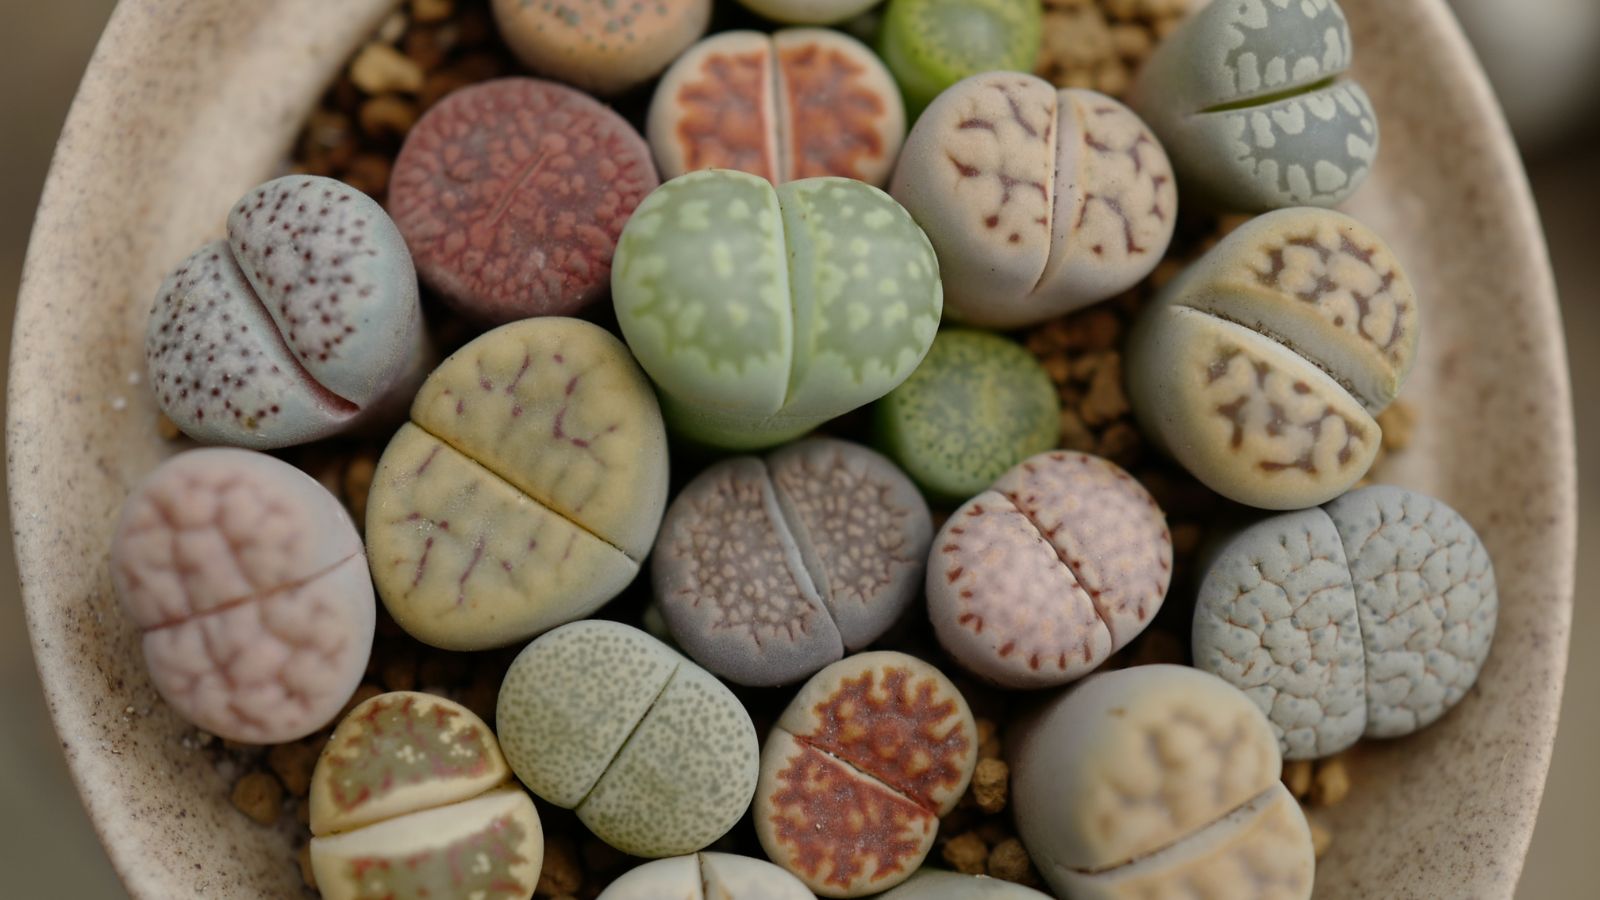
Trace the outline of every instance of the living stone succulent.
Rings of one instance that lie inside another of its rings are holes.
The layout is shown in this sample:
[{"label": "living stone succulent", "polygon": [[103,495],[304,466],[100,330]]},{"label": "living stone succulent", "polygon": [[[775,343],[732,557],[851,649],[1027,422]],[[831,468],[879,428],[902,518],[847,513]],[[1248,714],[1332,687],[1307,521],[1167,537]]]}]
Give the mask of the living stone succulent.
[{"label": "living stone succulent", "polygon": [[492,1],[492,10],[504,42],[528,68],[596,94],[609,95],[621,93],[658,75],[708,28],[713,0],[496,0]]},{"label": "living stone succulent", "polygon": [[1060,402],[1055,386],[1035,357],[1016,342],[990,333],[960,329],[941,330],[927,356],[907,380],[881,400],[876,411],[878,439],[888,452],[926,492],[938,500],[959,503],[978,493],[1018,462],[1054,447],[1059,436]]},{"label": "living stone succulent", "polygon": [[1213,491],[1238,502],[1265,509],[1298,509],[1321,504],[1347,490],[1368,472],[1380,445],[1381,431],[1375,417],[1394,399],[1415,361],[1419,332],[1418,303],[1411,284],[1389,248],[1371,230],[1343,214],[1315,208],[1296,208],[1264,214],[1239,227],[1171,284],[1142,315],[1128,341],[1126,370],[1129,399],[1145,433]]},{"label": "living stone succulent", "polygon": [[889,0],[879,35],[879,50],[901,88],[913,119],[940,93],[964,78],[984,72],[1001,71],[1027,72],[1033,70],[1042,43],[1043,13],[1040,0]]},{"label": "living stone succulent", "polygon": [[1183,666],[1147,665],[1097,675],[1052,701],[1006,739],[1011,761],[1011,794],[1018,834],[1042,876],[1059,896],[1088,900],[1140,897],[1248,897],[1257,900],[1306,900],[1311,896],[1314,868],[1312,840],[1304,813],[1279,778],[1281,763],[1276,740],[1264,716],[1248,698],[1215,676]]},{"label": "living stone succulent", "polygon": [[146,476],[125,502],[111,544],[112,579],[123,609],[141,630],[143,654],[155,686],[174,711],[210,733],[243,743],[280,743],[300,738],[332,721],[357,687],[368,661],[375,627],[375,603],[360,539],[339,501],[307,474],[272,457],[236,448],[192,450],[175,456]]},{"label": "living stone succulent", "polygon": [[637,867],[612,882],[596,900],[815,900],[814,895],[792,874],[765,860],[719,852],[702,852],[697,854],[657,860]]},{"label": "living stone succulent", "polygon": [[1177,217],[1177,191],[1168,157],[1145,124],[1121,103],[1090,90],[1059,90],[1036,76],[1011,72],[989,72],[968,77],[940,95],[916,122],[891,180],[891,193],[926,231],[939,257],[949,319],[992,328],[1012,328],[1033,324],[1108,298],[1130,288],[1153,270],[1170,244]]},{"label": "living stone succulent", "polygon": [[227,238],[199,249],[166,278],[158,293],[145,336],[150,385],[163,412],[187,434],[201,441],[269,450],[312,441],[396,415],[425,373],[428,353],[412,259],[392,220],[373,199],[339,182],[316,176],[286,176],[258,186],[238,201],[228,216]]},{"label": "living stone succulent", "polygon": [[1396,487],[1380,486],[1351,491],[1321,508],[1281,514],[1246,529],[1223,548],[1202,579],[1192,632],[1195,664],[1242,689],[1268,716],[1286,759],[1314,758],[1338,753],[1362,736],[1394,738],[1427,726],[1462,699],[1479,674],[1494,635],[1498,604],[1493,568],[1482,542],[1460,515],[1438,500]]},{"label": "living stone succulent", "polygon": [[913,874],[932,846],[940,817],[950,812],[965,791],[977,761],[977,732],[969,706],[954,685],[933,666],[901,652],[883,651],[851,655],[815,674],[783,712],[761,751],[761,777],[754,803],[755,830],[766,854],[823,897],[857,897],[891,888]]},{"label": "living stone succulent", "polygon": [[432,897],[487,897],[521,900],[532,897],[542,867],[544,844],[541,824],[531,798],[509,779],[511,774],[488,726],[466,708],[441,697],[411,691],[381,694],[356,706],[335,729],[317,762],[310,785],[310,857],[318,889],[325,900],[354,900],[376,897],[410,900]]},{"label": "living stone succulent", "polygon": [[841,22],[867,10],[881,0],[738,0],[742,5],[766,18],[781,22],[796,24],[825,25]]},{"label": "living stone succulent", "polygon": [[740,701],[714,677],[646,633],[616,622],[587,620],[560,627],[530,643],[513,662],[500,688],[496,716],[498,735],[512,769],[535,794],[558,806],[575,809],[579,819],[602,840],[625,853],[650,858],[694,853],[724,835],[747,810],[757,781],[759,752],[754,726]]},{"label": "living stone succulent", "polygon": [[1048,896],[1028,887],[1008,881],[980,875],[971,875],[925,868],[904,883],[883,895],[879,900],[1051,900]]},{"label": "living stone succulent", "polygon": [[1082,677],[1139,634],[1159,610],[1171,579],[1172,546],[1164,515],[1144,487],[1112,462],[1080,452],[1056,451],[1025,460],[954,512],[934,539],[926,579],[929,615],[940,643],[966,669],[994,683],[1011,688],[1037,688],[1062,684]]},{"label": "living stone succulent", "polygon": [[1342,10],[1334,0],[1220,0],[1200,10],[1161,43],[1143,67],[1129,102],[1150,124],[1172,158],[1185,199],[1219,210],[1260,211],[1293,206],[1334,206],[1350,196],[1369,174],[1379,143],[1377,119],[1367,95],[1357,83],[1339,78],[1350,66],[1352,50],[1349,27]]},{"label": "living stone succulent", "polygon": [[768,35],[757,31],[728,31],[703,40],[678,59],[659,83],[649,111],[647,134],[663,177],[672,178],[689,171],[713,168],[737,169],[778,183],[817,176],[842,176],[880,185],[886,181],[905,137],[905,108],[891,75],[872,51],[852,37],[829,29],[795,28]]},{"label": "living stone succulent", "polygon": [[715,673],[739,684],[769,686],[795,682],[875,640],[898,619],[918,594],[932,531],[929,509],[909,479],[880,454],[844,441],[816,437],[774,451],[765,458],[737,457],[711,466],[681,491],[668,510],[652,557],[654,591],[674,639],[697,661]]},{"label": "living stone succulent", "polygon": [[367,505],[366,535],[374,580],[394,620],[419,640],[448,649],[478,649],[511,643],[590,613],[629,585],[651,546],[665,506],[668,473],[665,429],[650,385],[620,342],[598,326],[573,319],[551,317],[512,323],[480,336],[444,361],[417,393],[409,422],[394,436],[377,466]]},{"label": "living stone succulent", "polygon": [[633,353],[658,387],[668,421],[687,438],[731,449],[770,446],[803,434],[824,421],[875,400],[905,379],[921,360],[935,336],[942,303],[937,261],[925,235],[890,196],[862,182],[839,178],[811,178],[774,187],[761,178],[730,170],[693,172],[666,183],[643,202],[622,233],[613,274],[613,295],[621,328]]}]

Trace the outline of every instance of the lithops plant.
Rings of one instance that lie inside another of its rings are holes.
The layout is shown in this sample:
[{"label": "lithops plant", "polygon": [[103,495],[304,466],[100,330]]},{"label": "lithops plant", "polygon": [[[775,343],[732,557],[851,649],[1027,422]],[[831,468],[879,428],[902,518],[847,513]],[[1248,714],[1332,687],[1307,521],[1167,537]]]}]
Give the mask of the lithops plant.
[{"label": "lithops plant", "polygon": [[761,777],[754,804],[755,831],[767,855],[823,897],[857,897],[891,888],[913,874],[932,846],[940,817],[950,812],[965,791],[977,761],[977,733],[969,706],[954,685],[933,666],[900,652],[884,651],[858,654],[828,666],[806,683],[778,720],[761,751]]},{"label": "lithops plant", "polygon": [[1150,665],[1099,674],[1052,701],[1007,738],[1012,777],[1012,802],[1018,833],[1040,873],[1058,895],[1079,900],[1114,900],[1133,897],[1248,897],[1263,900],[1305,900],[1311,896],[1314,870],[1312,839],[1304,814],[1279,777],[1281,765],[1276,740],[1265,718],[1250,700],[1217,677],[1184,666]]},{"label": "lithops plant", "polygon": [[656,77],[706,30],[710,20],[712,0],[529,0],[492,0],[492,10],[503,40],[527,68],[599,95],[618,94]]},{"label": "lithops plant", "polygon": [[419,640],[447,649],[478,649],[511,643],[592,612],[630,584],[653,541],[665,506],[668,473],[665,429],[650,385],[620,342],[599,327],[574,319],[551,317],[503,325],[466,345],[442,363],[418,391],[408,423],[392,438],[377,467],[367,503],[366,538],[374,578],[383,601],[398,624]]},{"label": "lithops plant", "polygon": [[814,895],[792,874],[765,860],[719,852],[703,852],[697,854],[658,860],[636,867],[610,884],[596,900],[815,900]]},{"label": "lithops plant", "polygon": [[739,0],[745,7],[769,19],[790,24],[826,25],[841,22],[867,10],[881,0]]},{"label": "lithops plant", "polygon": [[1034,68],[1041,47],[1043,14],[1040,0],[889,0],[879,34],[879,50],[901,88],[913,119],[940,93],[968,76],[994,71],[1028,72]]},{"label": "lithops plant", "polygon": [[754,726],[740,701],[717,679],[643,631],[611,621],[587,620],[560,627],[530,643],[511,665],[500,688],[496,717],[499,738],[513,771],[536,795],[558,806],[574,809],[579,819],[602,840],[625,853],[647,857],[677,856],[698,851],[724,835],[747,810],[757,782],[759,752]]},{"label": "lithops plant", "polygon": [[771,35],[753,31],[729,31],[703,40],[676,61],[658,86],[650,107],[647,134],[662,176],[670,178],[699,169],[730,168],[758,175],[775,183],[818,176],[850,177],[881,186],[887,179],[905,136],[904,107],[892,77],[874,53],[854,38],[825,28],[783,29]]},{"label": "lithops plant", "polygon": [[1350,196],[1364,180],[1376,157],[1379,141],[1377,118],[1361,85],[1340,78],[1350,66],[1352,51],[1349,27],[1335,0],[1240,0],[1207,4],[1160,44],[1142,69],[1129,102],[1146,119],[1171,156],[1186,200],[1217,209],[1260,211],[1295,206],[1334,206]]},{"label": "lithops plant", "polygon": [[238,201],[227,218],[227,239],[203,246],[167,277],[158,292],[146,333],[146,357],[151,387],[163,412],[187,434],[202,442],[271,449],[312,441],[399,414],[424,374],[429,360],[412,259],[392,220],[373,199],[339,182],[316,176],[288,176],[261,184]]},{"label": "lithops plant", "polygon": [[1436,499],[1397,487],[1379,486],[1352,491],[1321,508],[1281,514],[1242,531],[1221,550],[1202,579],[1194,620],[1193,643],[1195,664],[1241,688],[1268,716],[1286,759],[1306,759],[1336,754],[1362,737],[1397,737],[1429,725],[1464,697],[1475,681],[1489,651],[1497,621],[1498,600],[1492,564],[1479,537],[1459,514]]},{"label": "lithops plant", "polygon": [[654,591],[674,640],[708,670],[739,684],[769,686],[793,683],[877,639],[900,617],[918,593],[932,531],[930,512],[912,482],[882,455],[846,441],[815,437],[774,451],[765,458],[739,456],[711,466],[684,488],[669,508],[657,541],[652,564]]},{"label": "lithops plant", "polygon": [[156,689],[177,713],[211,734],[246,743],[280,743],[300,738],[330,722],[352,695],[366,667],[374,635],[375,603],[360,540],[340,502],[307,474],[272,457],[238,448],[192,450],[172,457],[144,478],[125,502],[111,543],[111,575],[122,608],[141,630],[143,654]]},{"label": "lithops plant", "polygon": [[897,166],[890,191],[927,233],[939,257],[949,319],[992,328],[1014,328],[1033,324],[1122,293],[1149,274],[1167,251],[1176,222],[1177,190],[1168,158],[1143,121],[1116,100],[1088,90],[1058,90],[1040,78],[1021,73],[991,72],[968,77],[939,96],[915,124]]},{"label": "lithops plant", "polygon": [[688,438],[731,449],[771,446],[803,434],[824,421],[875,400],[904,380],[922,359],[934,337],[943,304],[937,262],[925,235],[889,195],[858,181],[832,177],[807,179],[777,186],[747,173],[716,170],[680,175],[649,196],[623,230],[613,274],[613,296],[621,328],[633,353],[658,387],[669,423]]},{"label": "lithops plant", "polygon": [[929,614],[940,643],[963,667],[989,681],[1011,688],[1038,688],[1062,684],[1084,676],[1143,630],[1162,605],[1171,577],[1172,544],[1163,513],[1143,486],[1112,462],[1082,453],[1058,450],[1023,461],[952,514],[934,540],[926,578]]},{"label": "lithops plant", "polygon": [[439,897],[532,898],[542,865],[544,846],[541,824],[531,797],[510,780],[511,773],[487,725],[467,709],[445,698],[415,692],[394,692],[375,696],[355,707],[333,732],[313,771],[310,792],[310,855],[317,888],[325,900],[355,900],[378,897],[406,900]]},{"label": "lithops plant", "polygon": [[941,330],[926,358],[903,384],[891,391],[876,407],[878,441],[924,490],[940,501],[959,503],[977,494],[1018,462],[1055,447],[1059,433],[1060,401],[1053,382],[1034,356],[1012,340],[988,333],[961,329]]},{"label": "lithops plant", "polygon": [[1034,889],[1012,882],[980,875],[971,875],[925,868],[897,887],[882,896],[879,900],[1051,900],[1048,896]]},{"label": "lithops plant", "polygon": [[1395,397],[1415,361],[1420,319],[1413,287],[1390,250],[1370,229],[1342,214],[1315,208],[1298,208],[1261,215],[1237,229],[1165,289],[1141,317],[1128,341],[1126,370],[1130,402],[1147,435],[1212,490],[1238,502],[1265,509],[1298,509],[1321,504],[1349,489],[1366,474],[1380,445],[1381,431],[1375,418]]},{"label": "lithops plant", "polygon": [[388,205],[411,251],[421,280],[461,311],[484,322],[501,323],[526,317],[573,314],[605,292],[618,235],[639,202],[659,183],[644,139],[619,115],[583,93],[549,81],[508,77],[449,93],[412,128],[393,166]]}]

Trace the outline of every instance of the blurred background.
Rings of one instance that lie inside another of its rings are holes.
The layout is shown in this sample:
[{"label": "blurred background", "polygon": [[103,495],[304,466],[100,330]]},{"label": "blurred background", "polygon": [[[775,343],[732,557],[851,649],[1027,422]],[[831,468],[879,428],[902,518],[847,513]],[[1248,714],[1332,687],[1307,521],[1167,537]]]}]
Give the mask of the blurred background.
[{"label": "blurred background", "polygon": [[[1591,767],[1600,734],[1600,708],[1591,689],[1600,684],[1600,655],[1587,645],[1600,643],[1600,611],[1586,587],[1600,581],[1600,405],[1591,401],[1600,388],[1600,303],[1592,295],[1600,276],[1600,79],[1600,0],[1452,0],[1502,99],[1524,155],[1547,235],[1565,316],[1577,408],[1581,495],[1578,585],[1570,669],[1553,767],[1518,897],[1533,900],[1595,897],[1593,839],[1600,826],[1600,772]],[[45,900],[124,896],[77,802],[44,707],[26,636],[8,530],[0,548],[0,753],[0,871],[5,877],[4,896]],[[9,349],[11,320],[29,229],[55,141],[75,87],[115,0],[0,0],[0,84],[0,346]]]}]

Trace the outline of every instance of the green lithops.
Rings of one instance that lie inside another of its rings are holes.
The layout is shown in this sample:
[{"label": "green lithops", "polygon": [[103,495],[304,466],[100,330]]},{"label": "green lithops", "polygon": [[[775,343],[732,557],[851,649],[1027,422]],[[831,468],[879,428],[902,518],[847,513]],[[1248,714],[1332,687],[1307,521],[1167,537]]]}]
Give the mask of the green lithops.
[{"label": "green lithops", "polygon": [[740,449],[770,446],[800,435],[825,421],[877,399],[903,381],[919,363],[933,339],[943,304],[935,253],[923,232],[890,196],[862,182],[833,177],[804,179],[775,187],[755,175],[711,169],[676,177],[645,199],[622,233],[613,269],[613,294],[620,326],[632,351],[658,388],[669,424],[686,437],[717,446]]},{"label": "green lithops", "polygon": [[1031,353],[1010,339],[979,331],[949,328],[938,335],[924,361],[908,379],[880,402],[876,414],[880,440],[887,451],[927,493],[939,500],[959,503],[985,489],[999,476],[1024,459],[1055,447],[1059,434],[1060,401],[1051,379]]},{"label": "green lithops", "polygon": [[913,118],[939,93],[968,76],[991,71],[1032,71],[1041,48],[1043,15],[1040,0],[890,0],[880,33],[879,50],[903,91],[909,115]]}]

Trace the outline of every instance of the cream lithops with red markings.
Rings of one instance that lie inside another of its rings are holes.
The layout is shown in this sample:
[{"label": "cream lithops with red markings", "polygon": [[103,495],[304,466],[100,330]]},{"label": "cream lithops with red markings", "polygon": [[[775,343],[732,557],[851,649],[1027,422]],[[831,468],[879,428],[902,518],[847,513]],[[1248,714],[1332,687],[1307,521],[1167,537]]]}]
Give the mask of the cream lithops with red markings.
[{"label": "cream lithops with red markings", "polygon": [[952,810],[970,781],[977,759],[977,729],[968,705],[954,685],[935,668],[907,654],[885,651],[859,654],[834,663],[809,680],[781,716],[762,750],[761,778],[753,808],[757,834],[767,854],[824,897],[858,897],[892,888],[913,873],[931,849],[940,817]]},{"label": "cream lithops with red markings", "polygon": [[1248,698],[1215,676],[1182,666],[1150,665],[1097,675],[1047,705],[1009,736],[1013,806],[1018,832],[1036,866],[1056,893],[1079,900],[1127,900],[1150,897],[1192,900],[1208,897],[1305,900],[1311,896],[1314,870],[1312,838],[1303,812],[1279,779],[1281,764],[1276,741],[1267,720]]},{"label": "cream lithops with red markings", "polygon": [[1062,451],[1043,454],[1025,460],[956,511],[934,539],[926,581],[930,617],[942,646],[962,665],[983,678],[1014,689],[1059,685],[1083,676],[1140,633],[1159,610],[1171,580],[1172,546],[1164,515],[1144,487],[1112,462],[1086,454]]},{"label": "cream lithops with red markings", "polygon": [[180,453],[146,476],[125,503],[111,545],[112,577],[122,607],[143,632],[143,653],[156,689],[179,714],[212,734],[247,743],[281,743],[301,737],[332,721],[355,690],[367,663],[374,633],[375,603],[359,536],[339,501],[303,472],[270,456],[244,450],[218,448]]},{"label": "cream lithops with red markings", "polygon": [[1172,171],[1163,149],[1139,117],[1111,98],[1087,90],[1058,90],[1043,80],[1023,73],[992,72],[969,77],[942,93],[919,118],[905,144],[890,189],[927,233],[940,259],[947,313],[952,320],[995,329],[1030,325],[1110,297],[1129,288],[1149,274],[1164,255],[1175,227],[1177,199]]},{"label": "cream lithops with red markings", "polygon": [[770,35],[752,31],[725,32],[702,41],[682,56],[664,76],[651,103],[647,132],[662,175],[669,179],[690,171],[711,168],[739,169],[776,183],[824,175],[848,177],[880,185],[887,179],[905,136],[905,114],[900,95],[887,69],[869,48],[845,34],[823,29],[786,29]]},{"label": "cream lithops with red markings", "polygon": [[419,640],[448,649],[474,649],[507,644],[590,613],[630,584],[652,543],[665,505],[667,482],[666,434],[653,391],[621,343],[598,327],[578,320],[553,317],[514,323],[487,333],[453,354],[430,376],[415,398],[410,419],[391,441],[378,465],[368,502],[366,534],[373,575],[384,602],[398,623]]},{"label": "cream lithops with red markings", "polygon": [[492,8],[502,38],[523,63],[531,69],[598,94],[619,94],[658,75],[705,31],[711,16],[712,0],[504,0],[493,0]]},{"label": "cream lithops with red markings", "polygon": [[333,732],[313,771],[310,794],[311,859],[318,889],[325,900],[357,900],[380,897],[392,900],[420,900],[432,897],[471,897],[498,900],[525,900],[533,895],[542,864],[544,844],[540,821],[531,798],[510,780],[511,774],[488,726],[460,704],[424,693],[396,692],[375,696],[353,709]]},{"label": "cream lithops with red markings", "polygon": [[726,853],[704,852],[699,854],[658,860],[638,867],[612,882],[596,900],[814,900],[814,895],[793,875],[768,861]]}]

